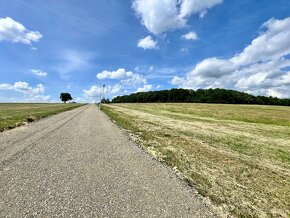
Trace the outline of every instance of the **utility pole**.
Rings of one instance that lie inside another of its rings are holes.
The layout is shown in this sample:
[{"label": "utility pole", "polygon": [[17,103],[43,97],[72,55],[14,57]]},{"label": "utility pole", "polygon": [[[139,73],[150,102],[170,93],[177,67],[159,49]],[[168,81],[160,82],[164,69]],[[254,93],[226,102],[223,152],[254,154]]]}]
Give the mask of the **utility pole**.
[{"label": "utility pole", "polygon": [[99,105],[99,109],[101,109],[102,99],[106,98],[104,97],[105,95],[105,84],[100,83],[96,83],[98,84],[100,88],[99,89],[99,101],[100,99]]},{"label": "utility pole", "polygon": [[105,84],[103,84],[103,98],[105,101]]},{"label": "utility pole", "polygon": [[99,95],[98,93],[99,99],[99,106],[98,104],[100,110],[101,108],[101,86],[102,84],[101,83],[97,83],[97,84],[99,87]]},{"label": "utility pole", "polygon": [[101,109],[101,85],[100,83],[99,96],[100,101],[99,104],[99,109]]}]

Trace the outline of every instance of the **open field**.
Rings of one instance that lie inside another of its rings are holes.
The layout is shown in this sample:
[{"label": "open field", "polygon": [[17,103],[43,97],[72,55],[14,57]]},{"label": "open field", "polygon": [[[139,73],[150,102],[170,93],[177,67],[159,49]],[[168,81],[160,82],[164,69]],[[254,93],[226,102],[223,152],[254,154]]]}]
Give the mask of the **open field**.
[{"label": "open field", "polygon": [[152,154],[178,170],[189,184],[195,187],[201,195],[209,197],[213,203],[234,215],[240,217],[286,217],[290,216],[290,107],[243,105],[186,104],[111,104],[103,106],[103,110],[120,126],[131,132],[140,143]]},{"label": "open field", "polygon": [[17,126],[23,125],[28,122],[30,122],[55,114],[75,108],[80,106],[83,104],[65,104],[61,103],[57,104],[27,103],[0,103],[0,131],[13,128]]}]

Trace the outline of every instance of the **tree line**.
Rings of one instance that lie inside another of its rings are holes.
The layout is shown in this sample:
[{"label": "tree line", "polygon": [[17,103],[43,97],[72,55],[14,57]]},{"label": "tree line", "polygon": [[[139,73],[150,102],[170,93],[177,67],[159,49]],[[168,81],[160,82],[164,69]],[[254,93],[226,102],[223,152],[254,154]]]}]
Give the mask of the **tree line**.
[{"label": "tree line", "polygon": [[246,93],[234,90],[221,89],[217,88],[218,89],[200,89],[196,90],[182,89],[176,89],[156,91],[142,92],[134,93],[129,95],[119,96],[112,99],[111,103],[149,103],[160,102],[167,103],[165,102],[186,103],[209,103],[232,104],[250,104],[269,105],[273,105],[290,106],[290,99],[281,99],[276,97],[256,96]]}]

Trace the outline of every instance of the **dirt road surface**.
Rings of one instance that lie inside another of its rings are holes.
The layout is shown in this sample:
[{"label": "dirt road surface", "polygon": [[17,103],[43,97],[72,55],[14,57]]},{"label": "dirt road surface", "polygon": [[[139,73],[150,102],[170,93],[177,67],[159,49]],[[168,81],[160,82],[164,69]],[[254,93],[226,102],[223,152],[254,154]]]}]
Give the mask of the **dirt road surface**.
[{"label": "dirt road surface", "polygon": [[0,134],[0,217],[133,217],[216,217],[211,210],[194,191],[176,177],[172,170],[153,159],[129,139],[126,134],[111,122],[108,117],[99,110],[96,105],[87,105],[82,107],[53,116],[34,123],[5,132]]}]

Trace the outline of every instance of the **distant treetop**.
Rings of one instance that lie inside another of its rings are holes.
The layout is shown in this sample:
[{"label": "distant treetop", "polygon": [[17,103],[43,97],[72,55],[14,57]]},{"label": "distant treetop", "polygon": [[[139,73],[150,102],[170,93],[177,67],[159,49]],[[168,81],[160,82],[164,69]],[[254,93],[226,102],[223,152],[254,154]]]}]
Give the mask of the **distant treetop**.
[{"label": "distant treetop", "polygon": [[277,105],[290,106],[290,99],[281,99],[274,97],[259,96],[255,96],[242,92],[234,90],[230,90],[222,89],[216,88],[218,89],[200,89],[196,90],[184,89],[176,89],[156,91],[134,93],[129,95],[115,97],[112,101],[112,103],[137,103],[164,102],[197,103],[210,103],[233,104],[248,104],[271,105]]},{"label": "distant treetop", "polygon": [[61,93],[60,96],[61,102],[62,100],[65,104],[68,100],[69,101],[73,99],[70,93]]}]

